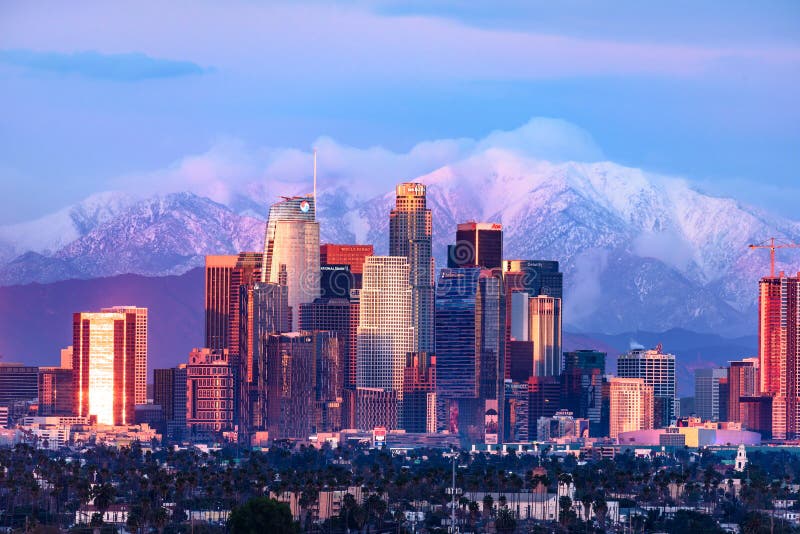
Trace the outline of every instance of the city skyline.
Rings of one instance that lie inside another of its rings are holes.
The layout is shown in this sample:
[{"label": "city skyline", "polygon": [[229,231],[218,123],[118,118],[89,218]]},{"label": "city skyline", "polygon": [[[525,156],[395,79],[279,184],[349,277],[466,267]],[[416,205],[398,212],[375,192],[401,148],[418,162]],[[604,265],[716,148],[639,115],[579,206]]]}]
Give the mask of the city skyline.
[{"label": "city skyline", "polygon": [[0,102],[7,103],[0,126],[0,525],[9,532],[402,533],[641,532],[733,534],[800,533],[800,206],[799,158],[800,4],[790,0],[657,3],[616,1],[289,0],[210,2],[9,2],[0,4]]}]

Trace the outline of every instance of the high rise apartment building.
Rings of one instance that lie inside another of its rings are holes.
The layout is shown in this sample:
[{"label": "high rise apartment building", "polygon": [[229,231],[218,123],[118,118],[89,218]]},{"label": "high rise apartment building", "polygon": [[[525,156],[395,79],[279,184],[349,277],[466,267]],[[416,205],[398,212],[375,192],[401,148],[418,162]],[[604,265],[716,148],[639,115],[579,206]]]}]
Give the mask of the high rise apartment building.
[{"label": "high rise apartment building", "polygon": [[404,373],[402,411],[399,425],[407,432],[422,433],[436,433],[436,356],[423,353],[411,353],[407,355]]},{"label": "high rise apartment building", "polygon": [[239,382],[237,378],[238,366],[230,357],[227,349],[215,350],[204,348],[194,348],[190,354],[186,368],[186,391],[187,403],[186,422],[188,430],[194,435],[213,434],[233,431],[238,418],[237,390]]},{"label": "high rise apartment building", "polygon": [[611,378],[609,382],[610,394],[610,438],[617,438],[620,433],[630,431],[651,429],[655,427],[653,421],[654,399],[653,387],[640,378]]},{"label": "high rise apartment building", "polygon": [[137,333],[140,327],[140,315],[135,312],[74,313],[73,318],[73,363],[76,415],[83,417],[96,417],[98,423],[112,425],[133,424],[136,395],[136,367],[137,345],[141,338]]},{"label": "high rise apartment building", "polygon": [[180,364],[177,368],[154,369],[154,379],[153,396],[154,404],[161,406],[163,415],[166,425],[166,439],[182,439],[186,427],[187,413],[187,364]]},{"label": "high rise apartment building", "polygon": [[670,425],[676,418],[677,393],[675,373],[675,356],[671,354],[664,354],[660,347],[653,350],[635,349],[619,356],[617,362],[617,375],[621,378],[638,378],[644,380],[645,384],[652,386],[654,398],[654,413],[653,420],[654,428],[662,428]]},{"label": "high rise apartment building", "polygon": [[100,312],[109,313],[135,314],[135,346],[134,350],[135,368],[135,404],[147,404],[147,390],[148,340],[148,309],[146,308],[131,306],[114,306],[112,307],[102,308]]},{"label": "high rise apartment building", "polygon": [[318,299],[311,303],[302,304],[300,311],[300,329],[306,331],[328,331],[333,332],[337,335],[342,378],[342,387],[349,387],[355,384],[355,362],[350,360],[353,353],[351,349],[352,317],[350,300],[343,298],[334,298],[332,299]]},{"label": "high rise apartment building", "polygon": [[272,438],[307,439],[312,433],[340,430],[342,394],[339,354],[336,334],[332,332],[307,332],[301,331],[269,336],[267,344],[267,416],[267,428]]},{"label": "high rise apartment building", "polygon": [[772,397],[772,434],[774,439],[792,439],[800,437],[800,349],[800,273],[795,277],[790,277],[781,272],[778,276],[761,278],[759,286],[759,342],[760,386],[761,394]]}]

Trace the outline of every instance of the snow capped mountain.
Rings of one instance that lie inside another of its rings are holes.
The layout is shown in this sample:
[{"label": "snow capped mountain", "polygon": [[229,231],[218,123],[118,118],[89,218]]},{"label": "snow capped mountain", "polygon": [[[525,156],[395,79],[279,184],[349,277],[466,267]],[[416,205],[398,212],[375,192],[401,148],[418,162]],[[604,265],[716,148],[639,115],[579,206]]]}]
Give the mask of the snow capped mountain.
[{"label": "snow capped mountain", "polygon": [[119,192],[103,192],[91,196],[78,203],[36,220],[12,225],[0,226],[0,264],[7,262],[18,256],[27,252],[32,252],[48,255],[52,254],[95,228],[99,225],[116,217],[135,202],[135,198],[131,195]]},{"label": "snow capped mountain", "polygon": [[[800,222],[774,216],[731,199],[711,197],[691,188],[686,181],[654,175],[612,163],[553,163],[525,158],[493,147],[416,179],[428,185],[428,200],[434,219],[434,250],[438,267],[446,264],[446,246],[454,240],[455,224],[472,219],[503,223],[506,258],[558,259],[565,274],[565,322],[573,328],[589,331],[621,332],[637,329],[659,331],[674,328],[739,334],[754,329],[757,280],[769,267],[765,252],[749,252],[747,245],[771,236],[800,242]],[[261,249],[264,221],[257,216],[261,202],[239,196],[234,209],[190,193],[176,193],[142,200],[107,192],[37,221],[0,228],[0,285],[133,273],[157,276],[182,273],[203,263],[203,255]],[[379,255],[388,250],[388,213],[394,203],[394,191],[369,199],[356,197],[351,183],[333,182],[320,189],[319,210],[323,242],[373,242]],[[784,251],[780,268],[795,272],[800,264],[800,252]]]},{"label": "snow capped mountain", "polygon": [[50,282],[68,278],[89,278],[128,273],[158,276],[183,273],[202,264],[204,254],[233,252],[258,249],[263,238],[263,221],[250,217],[237,215],[227,208],[210,200],[188,193],[177,193],[134,202],[119,211],[114,217],[103,220],[93,219],[94,224],[85,226],[86,231],[51,255],[28,253],[6,264],[0,271],[0,283],[7,285],[32,282]]}]

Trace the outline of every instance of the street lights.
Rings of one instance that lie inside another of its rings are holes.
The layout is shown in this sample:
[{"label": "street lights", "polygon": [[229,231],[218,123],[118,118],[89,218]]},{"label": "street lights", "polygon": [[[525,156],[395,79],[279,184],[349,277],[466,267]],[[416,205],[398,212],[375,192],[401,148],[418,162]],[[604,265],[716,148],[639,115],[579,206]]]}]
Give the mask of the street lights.
[{"label": "street lights", "polygon": [[448,530],[449,533],[454,534],[457,532],[455,515],[456,511],[456,497],[464,491],[460,488],[456,488],[455,481],[455,475],[456,463],[459,456],[458,452],[454,451],[451,453],[445,453],[444,457],[450,457],[452,461],[452,485],[450,488],[446,488],[446,493],[452,496],[451,501],[451,513],[450,526]]}]

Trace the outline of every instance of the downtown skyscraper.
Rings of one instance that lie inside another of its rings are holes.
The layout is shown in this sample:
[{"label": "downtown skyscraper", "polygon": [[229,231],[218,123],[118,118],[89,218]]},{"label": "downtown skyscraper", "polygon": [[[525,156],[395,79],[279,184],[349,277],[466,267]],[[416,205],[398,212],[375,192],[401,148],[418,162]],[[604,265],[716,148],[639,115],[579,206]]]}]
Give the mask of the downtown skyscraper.
[{"label": "downtown skyscraper", "polygon": [[609,382],[610,392],[610,424],[609,437],[616,439],[621,432],[650,429],[654,428],[654,386],[647,384],[643,378],[611,378]]},{"label": "downtown skyscraper", "polygon": [[477,439],[485,439],[484,425],[486,412],[491,408],[501,416],[497,420],[502,423],[504,387],[505,352],[504,331],[505,302],[501,279],[491,271],[472,267],[441,269],[436,291],[435,334],[436,343],[438,420],[440,428]]},{"label": "downtown skyscraper", "polygon": [[745,358],[741,360],[729,362],[729,389],[728,412],[728,421],[741,422],[743,419],[740,408],[742,398],[757,397],[760,391],[759,372],[759,360],[756,356],[755,358]]},{"label": "downtown skyscraper", "polygon": [[528,377],[558,377],[561,373],[562,320],[561,315],[561,299],[544,295],[532,296],[525,291],[512,292],[511,337],[516,342],[528,342],[530,349],[522,364],[530,366]]},{"label": "downtown skyscraper", "polygon": [[272,439],[283,439],[287,438],[304,439],[316,432],[328,432],[341,430],[342,381],[340,355],[336,333],[299,331],[269,336],[267,342],[266,372],[267,382],[264,387],[267,394],[266,426]]},{"label": "downtown skyscraper", "polygon": [[772,397],[772,434],[774,439],[794,439],[800,435],[800,273],[795,277],[789,277],[781,272],[778,276],[761,278],[759,285],[759,340],[760,386],[761,394]]},{"label": "downtown skyscraper", "polygon": [[448,246],[448,267],[452,268],[477,266],[487,269],[498,269],[502,267],[503,251],[503,232],[501,223],[478,222],[470,221],[470,222],[458,224],[455,244]]},{"label": "downtown skyscraper", "polygon": [[[364,265],[363,286],[360,292],[359,322],[357,330],[357,368],[356,385],[358,390],[370,388],[370,393],[356,396],[365,399],[361,406],[356,406],[356,412],[377,414],[367,422],[372,426],[397,426],[399,405],[395,402],[384,403],[385,399],[402,400],[404,372],[408,353],[414,352],[415,334],[412,311],[412,287],[409,282],[410,266],[407,257],[381,256],[372,256],[367,258]],[[380,399],[379,410],[367,405],[371,399]]]},{"label": "downtown skyscraper", "polygon": [[319,224],[316,220],[315,198],[311,196],[284,197],[270,207],[264,243],[264,265],[261,271],[261,282],[285,285],[288,291],[288,301],[291,311],[291,320],[290,329],[296,329],[299,324],[299,309],[301,304],[311,302],[320,296],[320,241]]},{"label": "downtown skyscraper", "polygon": [[728,368],[704,368],[695,370],[695,413],[704,421],[729,421],[727,410],[728,402],[728,390],[724,385],[728,384]]},{"label": "downtown skyscraper", "polygon": [[73,363],[76,415],[86,417],[94,416],[99,424],[124,425],[133,423],[136,394],[136,374],[137,316],[135,312],[103,312],[99,313],[74,313],[73,318]]},{"label": "downtown skyscraper", "polygon": [[653,428],[662,428],[670,425],[676,418],[677,393],[675,373],[675,355],[663,353],[660,346],[654,350],[634,349],[625,354],[619,356],[617,362],[617,375],[621,378],[635,378],[642,379],[645,384],[653,388]]},{"label": "downtown skyscraper", "polygon": [[390,224],[389,255],[407,257],[410,269],[409,280],[412,291],[412,323],[415,329],[414,351],[431,353],[434,349],[434,263],[432,255],[432,216],[426,202],[426,185],[419,183],[401,183],[396,188],[396,204],[390,215]]},{"label": "downtown skyscraper", "polygon": [[132,314],[136,317],[134,325],[135,331],[134,336],[135,340],[134,355],[134,374],[135,404],[147,404],[147,374],[148,352],[148,309],[134,306],[114,306],[112,307],[102,308],[100,312],[109,313],[115,313]]}]

